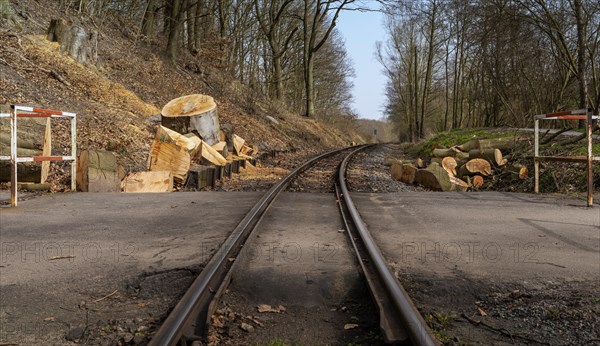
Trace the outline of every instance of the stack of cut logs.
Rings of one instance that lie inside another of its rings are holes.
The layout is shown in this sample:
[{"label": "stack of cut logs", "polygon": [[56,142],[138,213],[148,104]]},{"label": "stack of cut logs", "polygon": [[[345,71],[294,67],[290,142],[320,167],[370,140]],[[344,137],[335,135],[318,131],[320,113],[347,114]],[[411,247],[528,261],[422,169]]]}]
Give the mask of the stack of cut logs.
[{"label": "stack of cut logs", "polygon": [[447,148],[437,148],[433,150],[430,163],[427,167],[422,159],[417,159],[415,163],[409,163],[393,158],[386,158],[386,164],[390,165],[392,178],[405,183],[419,185],[431,190],[440,191],[466,191],[470,189],[475,190],[479,189],[483,186],[487,179],[491,178],[494,172],[500,170],[506,171],[514,178],[523,180],[529,176],[527,167],[519,165],[507,166],[509,160],[504,157],[502,150],[506,152],[514,146],[515,138],[510,137],[491,139],[473,139],[463,144]]},{"label": "stack of cut logs", "polygon": [[[30,119],[19,120],[19,127],[17,131],[17,156],[49,156],[52,154],[51,145],[51,134],[50,119]],[[50,189],[50,185],[46,182],[49,174],[49,162],[37,163],[20,163],[17,172],[17,179],[19,183],[19,189],[42,191]],[[0,123],[0,156],[10,156],[11,140],[10,129],[8,125],[8,120]],[[11,170],[10,161],[0,161],[0,183],[11,182]],[[8,113],[11,110],[5,105],[0,105],[0,112]]]},{"label": "stack of cut logs", "polygon": [[258,149],[248,146],[243,138],[234,134],[230,125],[220,126],[215,102],[212,97],[204,95],[188,95],[170,101],[161,111],[161,125],[157,126],[156,134],[150,149],[147,165],[148,171],[131,173],[124,176],[116,165],[115,155],[109,156],[98,155],[102,152],[83,152],[80,156],[78,164],[78,185],[82,191],[107,191],[106,183],[113,186],[116,181],[119,189],[125,192],[171,192],[174,187],[194,190],[206,187],[215,187],[216,182],[240,171],[240,167],[246,167],[248,160],[254,161],[252,155],[257,153]]}]

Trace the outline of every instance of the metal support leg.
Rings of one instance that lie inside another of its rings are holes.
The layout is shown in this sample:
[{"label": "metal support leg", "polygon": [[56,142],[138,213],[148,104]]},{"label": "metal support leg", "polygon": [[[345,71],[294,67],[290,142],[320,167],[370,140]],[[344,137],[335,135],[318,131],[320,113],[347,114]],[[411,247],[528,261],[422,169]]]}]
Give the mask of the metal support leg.
[{"label": "metal support leg", "polygon": [[534,127],[534,178],[535,176],[534,191],[535,193],[539,193],[539,138],[539,120],[535,118]]}]

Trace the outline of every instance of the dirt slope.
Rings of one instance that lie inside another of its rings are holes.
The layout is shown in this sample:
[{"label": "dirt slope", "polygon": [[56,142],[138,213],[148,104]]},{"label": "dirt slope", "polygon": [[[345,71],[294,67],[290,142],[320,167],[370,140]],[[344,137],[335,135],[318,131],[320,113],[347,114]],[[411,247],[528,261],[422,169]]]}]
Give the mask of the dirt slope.
[{"label": "dirt slope", "polygon": [[[55,2],[23,0],[12,2],[22,24],[23,30],[0,28],[0,104],[13,104],[32,105],[78,113],[78,145],[80,149],[103,149],[116,152],[122,164],[129,170],[144,170],[154,127],[150,117],[159,113],[163,105],[173,98],[192,93],[203,93],[216,97],[221,123],[232,123],[235,132],[264,151],[320,151],[333,147],[346,146],[351,140],[360,141],[359,137],[300,116],[281,111],[271,104],[251,99],[252,93],[238,82],[227,80],[221,71],[202,66],[201,62],[192,57],[185,57],[175,65],[165,59],[161,48],[138,41],[130,23],[125,22],[116,15],[107,19],[99,26],[93,20],[66,15],[55,9]],[[58,44],[46,40],[45,33],[51,18],[63,18],[86,28],[99,31],[99,62],[94,65],[82,65],[60,53]],[[53,127],[55,143],[68,138],[58,121]],[[279,125],[267,119],[267,115],[277,119]],[[1,122],[2,131],[7,131],[7,123]]]}]

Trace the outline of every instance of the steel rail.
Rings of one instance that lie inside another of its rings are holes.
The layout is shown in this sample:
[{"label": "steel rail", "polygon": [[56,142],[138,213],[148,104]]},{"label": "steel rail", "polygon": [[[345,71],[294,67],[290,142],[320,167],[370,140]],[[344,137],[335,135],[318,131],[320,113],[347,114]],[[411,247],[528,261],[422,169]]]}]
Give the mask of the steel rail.
[{"label": "steel rail", "polygon": [[348,154],[339,166],[336,182],[336,192],[341,213],[348,235],[364,273],[372,295],[379,309],[380,315],[380,326],[383,330],[385,341],[389,343],[404,343],[408,342],[416,346],[436,346],[441,344],[436,339],[406,292],[400,284],[388,266],[378,246],[372,237],[353,202],[346,184],[345,177],[349,161],[352,155],[367,147],[361,147]]},{"label": "steel rail", "polygon": [[[236,261],[242,247],[272,202],[281,191],[285,189],[296,176],[312,166],[318,161],[348,149],[344,148],[319,155],[311,159],[292,171],[265,193],[261,198],[236,227],[218,250],[212,257],[168,316],[149,343],[150,346],[158,346],[175,345],[180,341],[185,344],[189,341],[200,340],[212,315],[212,310],[216,304],[211,304],[223,292],[228,280],[231,268]],[[229,260],[235,258],[234,262]]]}]

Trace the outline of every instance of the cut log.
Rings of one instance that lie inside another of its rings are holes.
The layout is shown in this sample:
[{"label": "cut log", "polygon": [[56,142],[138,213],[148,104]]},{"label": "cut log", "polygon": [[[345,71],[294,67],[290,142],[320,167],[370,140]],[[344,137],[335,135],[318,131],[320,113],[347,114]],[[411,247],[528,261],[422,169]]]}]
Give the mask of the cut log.
[{"label": "cut log", "polygon": [[250,156],[250,154],[253,150],[252,148],[247,145],[243,145],[241,150],[241,154],[243,155]]},{"label": "cut log", "polygon": [[391,175],[392,179],[397,180],[395,181],[400,181],[401,178],[403,173],[403,164],[399,162],[393,162],[391,166]]},{"label": "cut log", "polygon": [[484,178],[483,177],[479,175],[474,175],[472,179],[472,184],[475,189],[478,189],[483,186],[484,182]]},{"label": "cut log", "polygon": [[162,142],[166,142],[173,143],[178,146],[183,148],[190,153],[190,157],[195,158],[200,156],[200,153],[202,141],[196,134],[192,133],[188,133],[183,135],[163,126],[158,126],[157,131],[155,138]]},{"label": "cut log", "polygon": [[224,166],[227,162],[227,161],[219,152],[209,145],[206,142],[202,141],[202,147],[201,154],[202,158],[212,164],[219,166]]},{"label": "cut log", "polygon": [[480,143],[478,139],[474,139],[467,142],[457,146],[458,149],[464,152],[468,152],[475,149],[480,149]]},{"label": "cut log", "polygon": [[[41,165],[38,163],[19,163],[17,169],[17,178],[18,182],[25,182],[40,183],[41,179]],[[0,182],[11,182],[11,166],[9,161],[0,161]]]},{"label": "cut log", "polygon": [[402,163],[402,161],[396,158],[392,157],[385,157],[384,160],[384,165],[390,167],[391,167],[393,163],[397,162]]},{"label": "cut log", "polygon": [[419,185],[431,190],[438,191],[450,191],[453,185],[450,181],[449,177],[446,171],[437,163],[433,162],[425,169],[421,169],[417,171],[415,177],[414,182]]},{"label": "cut log", "polygon": [[437,148],[439,149],[434,149],[432,153],[432,156],[442,158],[449,156],[454,156],[456,153],[456,151],[450,148],[451,149],[441,148]]},{"label": "cut log", "polygon": [[163,126],[158,126],[156,135],[153,141],[148,160],[148,171],[169,171],[177,182],[184,182],[190,167],[192,157],[199,157],[202,150],[202,142],[197,136],[193,135],[185,136]]},{"label": "cut log", "polygon": [[211,96],[196,94],[181,97],[172,100],[164,106],[161,112],[161,117],[162,125],[180,133],[184,133],[197,132],[201,139],[210,145],[214,145],[220,141],[220,128],[218,114],[214,100]]},{"label": "cut log", "polygon": [[223,156],[223,158],[225,158],[227,157],[229,153],[227,143],[224,141],[222,141],[212,146],[213,148]]},{"label": "cut log", "polygon": [[470,186],[469,183],[462,180],[456,177],[452,176],[449,177],[451,183],[454,185],[454,189],[457,191],[462,192],[466,192]]},{"label": "cut log", "polygon": [[122,191],[127,193],[168,192],[172,192],[174,182],[172,173],[169,171],[151,171],[149,172],[141,172],[131,173],[125,177],[121,183],[121,187]]},{"label": "cut log", "polygon": [[[35,150],[39,150],[43,145],[43,143],[33,141],[30,135],[25,134],[18,130],[17,139],[17,146],[21,148]],[[0,135],[0,144],[2,144],[10,147],[10,133],[1,132]]]},{"label": "cut log", "polygon": [[529,176],[529,171],[527,167],[522,165],[516,164],[518,165],[514,165],[508,169],[510,173],[515,179],[523,180],[527,179]]},{"label": "cut log", "polygon": [[231,124],[223,124],[221,127],[221,131],[222,131],[225,138],[221,140],[227,141],[226,142],[228,147],[228,152],[233,152],[234,148],[233,147],[233,128]]},{"label": "cut log", "polygon": [[235,134],[232,135],[233,143],[235,153],[238,155],[242,155],[242,149],[244,145],[245,141],[244,139],[240,137]]},{"label": "cut log", "polygon": [[410,164],[406,164],[404,165],[403,166],[402,175],[400,179],[401,182],[408,184],[413,184],[417,170],[418,169],[414,166]]},{"label": "cut log", "polygon": [[457,164],[456,160],[452,157],[446,157],[442,159],[442,166],[450,176],[456,176],[457,172],[456,170]]},{"label": "cut log", "polygon": [[120,187],[121,179],[120,170],[117,164],[116,157],[112,152],[104,151],[92,151],[85,150],[81,152],[77,161],[77,174],[76,179],[78,190],[84,192],[117,192],[121,190]]},{"label": "cut log", "polygon": [[186,188],[195,190],[200,189],[207,187],[214,187],[214,174],[215,168],[207,166],[199,165],[194,165],[190,170],[188,180],[186,183]]},{"label": "cut log", "polygon": [[519,169],[519,179],[524,180],[528,178],[529,176],[529,172],[527,167],[525,166],[524,166]]},{"label": "cut log", "polygon": [[515,145],[515,141],[516,141],[515,137],[512,136],[508,137],[504,137],[488,139],[480,139],[479,141],[480,147],[478,148],[483,150],[488,149],[494,149],[507,150],[512,149]]},{"label": "cut log", "polygon": [[[38,149],[36,150],[19,147],[17,149],[17,156],[25,156],[29,157],[34,156],[38,156],[42,154],[42,151]],[[0,143],[0,155],[10,156],[10,145],[4,144],[5,143]]]},{"label": "cut log", "polygon": [[65,20],[59,19],[52,19],[48,28],[47,39],[54,42],[59,42],[62,52],[66,52],[68,55],[79,63],[89,62],[96,63],[98,56],[98,35],[97,31],[91,30],[87,30],[81,27],[69,25]]},{"label": "cut log", "polygon": [[471,174],[469,175],[476,174],[480,174],[484,176],[487,176],[491,174],[491,167],[490,163],[486,160],[482,159],[472,159],[467,162],[463,167],[467,168],[465,169]]},{"label": "cut log", "polygon": [[421,158],[417,158],[415,164],[416,167],[422,169],[420,168],[425,168],[425,164],[423,160]]},{"label": "cut log", "polygon": [[476,159],[484,159],[498,166],[502,166],[504,158],[500,150],[498,149],[476,149],[469,151],[469,160]]},{"label": "cut log", "polygon": [[44,191],[51,191],[51,187],[50,184],[44,183],[18,183],[18,189],[28,191],[37,191],[35,192]]},{"label": "cut log", "polygon": [[443,159],[438,157],[432,157],[430,161],[430,165],[432,163],[436,163],[441,166],[442,164]]},{"label": "cut log", "polygon": [[454,157],[457,161],[462,160],[468,160],[469,158],[469,153],[463,152],[457,152]]}]

